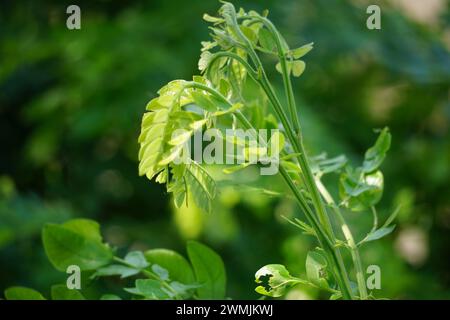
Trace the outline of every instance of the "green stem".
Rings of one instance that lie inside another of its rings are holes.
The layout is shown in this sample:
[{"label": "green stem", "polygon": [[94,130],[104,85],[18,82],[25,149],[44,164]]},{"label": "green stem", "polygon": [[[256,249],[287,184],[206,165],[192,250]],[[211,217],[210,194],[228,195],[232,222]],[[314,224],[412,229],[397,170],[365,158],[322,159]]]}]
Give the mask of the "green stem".
[{"label": "green stem", "polygon": [[248,73],[252,78],[253,80],[257,80],[257,75],[256,71],[252,68],[248,62],[241,57],[235,53],[227,51],[220,51],[218,52],[213,54],[210,61],[209,60],[209,65],[212,65],[215,61],[221,57],[225,57],[236,60],[244,66]]},{"label": "green stem", "polygon": [[[182,298],[178,295],[178,294],[169,284],[164,281],[163,281],[154,273],[148,270],[144,269],[140,269],[140,272],[148,278],[159,281],[165,288],[173,293],[175,298],[179,300]],[[135,268],[134,266],[130,264],[126,261],[114,255],[113,260],[124,265],[128,267]]]},{"label": "green stem", "polygon": [[294,124],[294,129],[296,134],[300,139],[301,127],[297,113],[297,110],[291,80],[288,70],[286,60],[286,54],[283,48],[281,36],[271,21],[266,18],[262,17],[257,18],[268,28],[272,35],[275,41],[278,53],[278,57],[280,61],[284,86],[291,118]]},{"label": "green stem", "polygon": [[[257,68],[258,82],[266,93],[274,108],[284,128],[290,142],[295,152],[299,154],[298,158],[301,168],[304,173],[307,189],[311,194],[314,206],[317,212],[322,225],[324,226],[326,233],[334,240],[328,249],[333,258],[333,268],[344,298],[352,298],[350,284],[343,260],[339,248],[334,247],[335,237],[331,225],[313,178],[303,146],[301,142],[300,127],[298,117],[295,111],[294,121],[298,130],[293,130],[281,104],[276,95],[268,79],[263,66],[251,43],[245,36],[240,29],[235,18],[231,23],[235,33],[243,42],[247,52]],[[290,83],[290,79],[286,79],[285,87],[288,93],[293,96],[292,89]],[[295,102],[292,98],[289,103],[291,115],[295,107]],[[277,37],[279,52],[282,51],[281,40]],[[294,184],[295,193],[302,196]],[[322,231],[319,224],[315,225]],[[282,53],[283,58],[284,60],[284,53]]]},{"label": "green stem", "polygon": [[313,283],[304,280],[299,278],[296,278],[293,280],[290,281],[296,282],[296,283],[305,285],[310,286],[317,289],[322,290],[328,291],[330,293],[335,294],[339,294],[340,292],[340,291],[330,288],[319,287]]},{"label": "green stem", "polygon": [[363,269],[359,251],[349,227],[339,209],[336,205],[333,199],[326,188],[322,183],[320,179],[317,179],[316,182],[321,193],[325,200],[331,207],[337,218],[341,228],[341,230],[347,242],[355,268],[356,277],[361,300],[366,300],[368,296]]},{"label": "green stem", "polygon": [[300,166],[305,175],[307,188],[311,195],[314,205],[318,212],[321,221],[331,236],[333,236],[333,231],[323,203],[316,186],[314,180],[303,145],[300,129],[300,125],[293,96],[291,81],[286,69],[283,50],[280,37],[276,29],[270,21],[262,17],[258,17],[269,29],[272,33],[275,39],[279,55],[283,58],[280,62],[285,68],[283,73],[285,80],[284,86],[288,95],[289,107],[294,122],[297,129],[293,130],[289,121],[279,100],[276,95],[274,90],[269,81],[261,61],[252,46],[250,42],[245,36],[237,25],[237,21],[234,21],[235,32],[239,36],[246,46],[248,54],[257,68],[258,72],[261,76],[259,82],[266,93],[280,119],[290,142],[293,147],[295,152],[299,154],[299,160]]},{"label": "green stem", "polygon": [[[280,168],[280,172],[282,176],[294,195],[300,207],[304,213],[308,221],[316,231],[316,235],[320,245],[324,248],[331,263],[330,263],[333,267],[333,273],[338,284],[341,289],[342,295],[345,299],[352,299],[350,284],[341,258],[332,241],[328,237],[326,232],[316,218],[307,203],[307,201],[304,196],[296,186],[292,179],[283,166],[281,164]],[[256,130],[254,128],[245,116],[239,111],[236,115],[238,119],[246,129]]]},{"label": "green stem", "polygon": [[[261,62],[251,46],[248,46],[250,57],[254,57],[253,61],[257,67],[258,71],[261,75],[259,82],[266,93],[274,108],[284,128],[290,142],[295,152],[299,154],[298,158],[303,174],[307,188],[311,195],[313,203],[322,224],[325,228],[329,236],[333,239],[335,238],[325,207],[320,196],[310,168],[301,139],[299,139],[293,131],[282,106],[273,89],[268,79]],[[343,280],[341,289],[345,298],[344,292],[348,292],[351,298],[351,290],[349,278],[339,249],[333,246],[330,250],[332,250],[335,257],[337,265],[336,268]],[[301,138],[301,134],[299,131],[299,135]]]},{"label": "green stem", "polygon": [[[317,211],[322,224],[324,225],[330,237],[335,240],[334,233],[323,203],[321,198],[308,162],[302,139],[301,127],[298,118],[292,86],[286,63],[284,50],[282,45],[281,38],[277,30],[269,20],[263,17],[257,17],[271,32],[276,43],[282,71],[284,85],[289,107],[290,113],[294,123],[295,133],[292,132],[282,108],[270,84],[262,66],[261,62],[250,45],[250,50],[253,54],[249,56],[256,55],[254,62],[262,71],[262,75],[263,87],[268,95],[271,102],[277,106],[275,109],[279,111],[280,118],[287,133],[295,152],[299,153],[298,160],[303,173],[304,173],[305,183],[310,194],[315,208]],[[339,249],[333,247],[332,249],[337,258],[337,262],[343,278],[347,290],[351,291],[347,272]]]},{"label": "green stem", "polygon": [[373,225],[371,230],[370,233],[375,232],[376,228],[377,230],[378,224],[378,215],[375,207],[373,206],[371,206],[371,210],[373,215]]},{"label": "green stem", "polygon": [[352,299],[351,289],[345,267],[340,261],[341,257],[336,253],[338,252],[332,242],[328,238],[325,232],[315,218],[310,210],[302,193],[298,189],[293,182],[286,170],[281,165],[280,172],[289,186],[302,210],[307,218],[308,221],[314,228],[318,232],[317,236],[320,246],[328,253],[329,261],[331,258],[331,265],[333,269],[332,271],[340,289],[344,299]]}]

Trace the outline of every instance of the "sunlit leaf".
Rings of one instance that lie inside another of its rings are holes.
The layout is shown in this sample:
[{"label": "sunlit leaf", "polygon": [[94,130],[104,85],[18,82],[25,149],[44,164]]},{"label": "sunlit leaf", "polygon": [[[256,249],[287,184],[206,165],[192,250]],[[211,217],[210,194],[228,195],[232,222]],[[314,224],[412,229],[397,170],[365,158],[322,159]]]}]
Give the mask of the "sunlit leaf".
[{"label": "sunlit leaf", "polygon": [[295,49],[292,49],[290,53],[294,58],[295,59],[299,59],[306,55],[307,53],[313,49],[313,43],[312,42]]},{"label": "sunlit leaf", "polygon": [[222,23],[224,20],[221,18],[211,16],[205,13],[203,16],[203,19],[208,22],[210,22],[216,24]]},{"label": "sunlit leaf", "polygon": [[292,62],[292,73],[294,77],[298,77],[302,75],[304,71],[306,66],[304,62],[305,61],[300,60],[296,60]]},{"label": "sunlit leaf", "polygon": [[176,252],[171,250],[163,249],[152,249],[145,252],[144,254],[148,262],[152,264],[156,264],[168,271],[170,279],[186,284],[190,284],[195,282],[194,274],[191,266],[187,260],[182,256]]},{"label": "sunlit leaf", "polygon": [[246,168],[252,164],[250,163],[244,163],[233,166],[229,166],[223,169],[223,172],[227,174],[231,174],[242,170]]},{"label": "sunlit leaf", "polygon": [[45,251],[51,263],[60,271],[66,271],[67,267],[71,265],[77,265],[82,270],[94,270],[108,264],[112,259],[112,249],[102,242],[98,227],[94,227],[95,222],[84,219],[78,219],[75,221],[70,221],[60,225],[52,224],[45,225],[43,229],[42,235]]},{"label": "sunlit leaf", "polygon": [[194,241],[189,241],[187,247],[188,255],[193,267],[195,274],[197,283],[201,285],[196,291],[199,299],[225,299],[225,291],[226,277],[224,264],[220,256],[211,249],[204,245]]},{"label": "sunlit leaf", "polygon": [[271,52],[275,50],[276,48],[276,44],[271,33],[267,29],[263,28],[259,30],[259,42],[262,48],[266,50]]},{"label": "sunlit leaf", "polygon": [[285,266],[278,264],[271,264],[263,267],[256,272],[255,277],[255,282],[260,285],[254,290],[263,295],[274,297],[280,297],[284,295],[293,285],[298,284],[298,280],[290,275],[288,271]]}]

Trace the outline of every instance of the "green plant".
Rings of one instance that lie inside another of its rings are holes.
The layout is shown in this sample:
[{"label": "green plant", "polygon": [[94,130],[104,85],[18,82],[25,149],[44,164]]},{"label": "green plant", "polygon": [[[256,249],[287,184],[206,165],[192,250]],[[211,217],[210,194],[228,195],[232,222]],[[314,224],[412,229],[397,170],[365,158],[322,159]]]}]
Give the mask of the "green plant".
[{"label": "green plant", "polygon": [[[382,129],[376,142],[365,154],[363,164],[355,169],[350,166],[344,155],[329,159],[324,155],[310,157],[305,150],[301,125],[290,76],[299,77],[305,71],[305,64],[302,59],[313,47],[312,42],[292,50],[267,16],[267,10],[262,14],[253,11],[245,12],[242,8],[237,12],[231,3],[223,2],[218,18],[205,14],[204,19],[213,24],[210,28],[212,41],[202,42],[202,54],[198,65],[203,76],[194,76],[192,81],[176,80],[169,83],[158,92],[159,96],[148,102],[142,122],[139,157],[139,173],[166,185],[167,191],[172,193],[177,208],[187,202],[189,192],[196,205],[207,212],[212,211],[213,200],[217,192],[217,181],[208,171],[207,166],[185,155],[185,146],[196,134],[206,129],[231,127],[246,129],[253,133],[249,141],[240,142],[235,139],[224,139],[223,143],[241,144],[244,149],[244,162],[232,167],[226,167],[223,172],[232,174],[254,164],[248,160],[250,153],[272,154],[273,144],[259,136],[256,129],[282,129],[272,140],[277,142],[280,158],[278,164],[280,173],[305,216],[306,221],[295,219],[289,221],[305,233],[317,239],[318,248],[309,253],[306,261],[307,281],[291,276],[283,265],[267,265],[256,272],[257,293],[274,297],[282,296],[290,286],[297,284],[310,285],[328,291],[333,299],[366,299],[370,297],[367,291],[359,247],[364,243],[378,239],[392,232],[395,212],[380,229],[375,204],[379,202],[383,191],[383,176],[379,168],[390,146],[391,137],[388,128]],[[367,210],[372,212],[374,217],[373,228],[362,241],[357,242],[345,220],[342,210],[357,211]],[[285,105],[269,80],[261,59],[262,54],[276,61],[275,68],[281,74],[284,87]],[[324,174],[340,173],[339,184],[340,202],[336,202],[321,180]],[[350,251],[355,272],[356,290],[350,278],[350,268],[344,264],[341,249]],[[260,94],[248,98],[247,87],[256,85]],[[255,149],[251,143],[257,141],[263,146]],[[342,239],[334,228],[335,223],[339,228]],[[174,161],[181,157],[185,161]]]},{"label": "green plant", "polygon": [[[74,219],[61,224],[48,224],[43,228],[42,237],[44,246],[48,259],[56,269],[62,272],[71,271],[67,269],[74,265],[82,272],[80,281],[89,288],[94,280],[105,277],[112,277],[125,279],[120,283],[126,285],[132,282],[134,286],[123,288],[127,295],[133,299],[149,299],[156,300],[179,299],[225,299],[226,276],[224,265],[221,258],[212,250],[199,242],[191,241],[187,243],[187,251],[190,262],[177,252],[166,249],[152,249],[144,252],[140,251],[130,251],[122,259],[115,254],[115,250],[103,242],[99,226],[95,221],[84,219]],[[85,300],[83,293],[84,285],[81,290],[71,289],[65,284],[58,284],[51,287],[51,300]],[[32,289],[24,287],[12,287],[5,290],[5,298],[9,300],[45,300],[44,295]],[[118,300],[122,298],[116,294],[103,294],[99,299],[106,300]]]}]

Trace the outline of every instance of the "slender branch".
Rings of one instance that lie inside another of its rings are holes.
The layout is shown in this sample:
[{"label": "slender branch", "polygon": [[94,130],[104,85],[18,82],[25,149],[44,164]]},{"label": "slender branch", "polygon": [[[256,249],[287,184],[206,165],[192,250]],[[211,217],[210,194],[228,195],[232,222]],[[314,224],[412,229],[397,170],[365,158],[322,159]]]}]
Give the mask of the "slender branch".
[{"label": "slender branch", "polygon": [[[161,280],[156,274],[148,270],[144,269],[140,269],[140,272],[148,278],[156,280],[160,282],[165,288],[173,293],[176,299],[180,300],[181,298],[177,292],[167,283],[166,282]],[[135,267],[123,259],[116,256],[115,257],[114,255],[113,260],[124,265],[128,267],[135,268]]]},{"label": "slender branch", "polygon": [[252,79],[256,81],[257,77],[258,76],[256,71],[248,64],[248,62],[241,57],[235,53],[227,51],[220,51],[218,52],[213,54],[209,63],[209,65],[212,65],[215,61],[221,57],[227,57],[231,59],[233,59],[237,61],[243,65],[249,74],[252,78]]},{"label": "slender branch", "polygon": [[[347,299],[352,299],[351,289],[345,267],[342,262],[342,259],[338,253],[339,251],[335,248],[334,244],[328,237],[326,232],[318,221],[308,205],[307,201],[304,196],[296,186],[292,179],[283,166],[281,164],[280,168],[280,172],[285,181],[293,193],[300,207],[304,213],[308,221],[316,231],[316,235],[320,245],[328,250],[324,251],[331,255],[331,264],[333,267],[333,274],[341,289],[342,296]],[[236,115],[238,119],[246,129],[252,129],[252,131],[256,132],[254,128],[245,116],[239,111]]]},{"label": "slender branch", "polygon": [[[230,26],[243,43],[247,53],[257,68],[258,78],[258,82],[264,90],[275,110],[284,128],[288,138],[295,152],[299,154],[298,159],[301,168],[305,178],[305,183],[310,194],[321,223],[315,224],[319,232],[322,232],[322,225],[325,229],[326,240],[330,236],[335,241],[335,237],[323,203],[313,177],[301,140],[299,121],[296,112],[293,118],[295,122],[297,130],[293,130],[292,126],[285,113],[268,79],[263,66],[251,43],[243,33],[239,27],[235,17],[233,17]],[[336,279],[342,292],[344,298],[351,299],[352,297],[350,284],[347,272],[339,249],[334,246],[333,241],[331,246],[324,246],[332,257],[332,263]],[[300,205],[306,204],[304,210],[309,213],[310,209],[308,205],[303,200],[303,196],[294,184],[292,180],[286,179],[290,187],[298,199]],[[295,101],[289,97],[293,95],[289,77],[285,78],[285,89],[290,100],[289,106],[291,114],[294,114],[293,109],[295,109]],[[284,52],[282,52],[281,41],[278,34],[276,41],[278,42],[279,54],[284,59]],[[284,76],[288,76],[287,71]],[[290,177],[286,172],[286,177]],[[315,217],[312,213],[310,217]]]},{"label": "slender branch", "polygon": [[294,128],[296,132],[296,134],[300,139],[301,128],[297,112],[296,104],[291,81],[287,66],[286,59],[286,55],[284,51],[280,34],[271,21],[264,17],[260,17],[260,19],[269,30],[273,36],[276,44],[281,67],[285,91],[287,99],[291,117],[294,124]]},{"label": "slender branch", "polygon": [[305,214],[309,223],[320,233],[317,236],[320,245],[331,255],[333,270],[332,270],[336,280],[341,290],[342,294],[345,299],[352,299],[351,287],[345,270],[345,266],[341,263],[340,258],[334,245],[328,238],[326,233],[317,221],[306,202],[306,200],[302,194],[295,185],[283,166],[280,167],[280,172],[296,198],[298,203]]},{"label": "slender branch", "polygon": [[[279,118],[282,123],[289,140],[295,152],[299,154],[298,158],[300,166],[302,170],[306,186],[311,195],[312,200],[320,219],[328,234],[333,239],[335,239],[334,233],[323,203],[313,177],[303,145],[300,131],[297,136],[293,131],[284,111],[269,81],[259,58],[250,44],[248,42],[248,48],[250,57],[253,57],[253,61],[257,67],[262,76],[259,82],[266,93],[273,106]],[[348,291],[351,298],[351,288],[347,272],[339,248],[333,247],[329,249],[332,251],[336,258],[336,261],[339,272],[339,276],[343,278],[341,289],[343,292]],[[298,120],[297,113],[294,117]],[[241,36],[245,38],[244,42],[246,39],[244,35]]]},{"label": "slender branch", "polygon": [[378,225],[378,215],[375,207],[373,206],[371,206],[371,210],[373,217],[373,225],[371,230],[370,233],[374,232],[377,229]]},{"label": "slender branch", "polygon": [[252,16],[248,18],[259,21],[268,29],[276,45],[278,58],[279,58],[282,74],[283,81],[285,90],[285,94],[287,99],[290,116],[293,122],[295,132],[298,138],[300,139],[301,127],[297,113],[297,110],[291,81],[286,61],[286,54],[284,50],[281,36],[276,28],[270,20],[264,17],[260,16]]},{"label": "slender branch", "polygon": [[358,248],[355,242],[352,234],[349,227],[339,209],[336,205],[333,198],[331,196],[328,191],[322,183],[320,179],[316,179],[316,183],[321,193],[325,200],[331,207],[336,216],[341,227],[341,230],[347,242],[352,258],[355,268],[357,282],[360,295],[361,299],[365,300],[368,296],[361,260]]}]

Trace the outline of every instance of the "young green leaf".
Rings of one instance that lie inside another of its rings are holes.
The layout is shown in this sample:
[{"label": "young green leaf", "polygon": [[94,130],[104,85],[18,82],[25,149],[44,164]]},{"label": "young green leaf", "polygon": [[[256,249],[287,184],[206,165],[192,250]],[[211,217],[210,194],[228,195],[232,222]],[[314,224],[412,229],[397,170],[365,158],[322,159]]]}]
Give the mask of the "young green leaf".
[{"label": "young green leaf", "polygon": [[170,286],[175,293],[179,296],[185,298],[191,296],[193,290],[201,287],[201,285],[186,285],[182,283],[175,281],[174,281],[170,283]]},{"label": "young green leaf", "polygon": [[342,296],[341,292],[337,292],[339,293],[335,293],[330,296],[329,300],[338,300],[342,298]]},{"label": "young green leaf", "polygon": [[242,32],[249,41],[255,46],[258,41],[258,35],[252,28],[242,25],[241,24],[240,28]]},{"label": "young green leaf", "polygon": [[382,163],[386,155],[386,154],[390,147],[391,141],[391,135],[388,128],[386,126],[380,133],[374,146],[368,149],[366,153],[365,152],[365,157],[362,168],[364,172],[369,173],[373,172],[373,171],[377,170]]},{"label": "young green leaf", "polygon": [[6,299],[9,300],[46,300],[38,291],[29,288],[16,286],[17,287],[11,287],[5,290],[4,294]]},{"label": "young green leaf", "polygon": [[193,197],[195,204],[201,209],[206,212],[211,212],[212,208],[212,200],[214,199],[216,192],[216,184],[212,177],[208,173],[208,172],[199,165],[194,162],[189,163],[191,164],[186,165],[185,177],[185,181],[189,190]]},{"label": "young green leaf", "polygon": [[294,285],[299,283],[298,279],[291,276],[285,266],[278,264],[271,264],[263,267],[258,270],[255,275],[255,282],[260,285],[254,290],[263,295],[274,297],[280,297],[284,295],[290,287]]},{"label": "young green leaf", "polygon": [[223,96],[227,97],[229,94],[231,89],[231,85],[230,85],[229,81],[223,78],[221,78],[219,82],[219,91]]},{"label": "young green leaf", "polygon": [[[167,167],[167,164],[162,161],[166,155],[171,153],[173,146],[168,143],[174,131],[178,129],[184,129],[186,119],[189,119],[189,113],[181,109],[182,106],[192,102],[192,98],[184,94],[185,81],[181,80],[176,80],[169,83],[158,91],[159,96],[154,103],[162,106],[155,111],[151,111],[148,115],[144,115],[141,127],[141,133],[138,140],[140,144],[139,157],[139,175],[146,175],[150,180]],[[164,179],[159,179],[159,181],[164,181]]]},{"label": "young green leaf", "polygon": [[207,51],[212,49],[217,46],[217,42],[211,41],[202,41],[201,43],[202,47],[201,51],[204,52],[202,51]]},{"label": "young green leaf", "polygon": [[319,156],[310,158],[311,162],[311,169],[315,175],[322,175],[334,172],[338,172],[346,165],[348,161],[344,154],[333,158],[327,159],[325,154]]},{"label": "young green leaf", "polygon": [[312,42],[295,49],[290,50],[292,51],[290,52],[294,59],[299,59],[306,55],[307,53],[313,49],[313,42]]},{"label": "young green leaf", "polygon": [[141,271],[140,270],[135,268],[125,266],[123,265],[113,264],[97,269],[96,271],[91,277],[91,278],[107,276],[120,276],[120,278],[126,278],[137,274]]},{"label": "young green leaf", "polygon": [[190,93],[192,98],[196,104],[205,110],[211,112],[217,111],[217,107],[213,102],[208,96],[206,93],[199,91],[191,91]]},{"label": "young green leaf", "polygon": [[250,163],[244,163],[233,166],[229,166],[223,169],[222,171],[227,174],[231,174],[242,170],[246,168],[252,164]]},{"label": "young green leaf", "polygon": [[100,231],[100,225],[95,221],[87,219],[75,219],[64,222],[64,228],[71,230],[79,234],[88,239],[98,242],[102,242],[102,239]]},{"label": "young green leaf", "polygon": [[292,73],[294,77],[300,77],[303,73],[306,67],[304,61],[300,60],[296,60],[292,62]]},{"label": "young green leaf", "polygon": [[210,22],[215,24],[219,24],[223,22],[224,20],[221,18],[210,16],[210,15],[205,13],[203,16],[203,18],[205,21]]},{"label": "young green leaf", "polygon": [[346,206],[347,207],[354,211],[361,211],[369,208],[379,202],[382,196],[384,183],[383,182],[383,176],[380,170],[370,174],[365,174],[360,170],[350,171],[352,170],[347,170],[347,172],[342,173],[340,179],[339,190],[340,196]]},{"label": "young green leaf", "polygon": [[168,271],[170,279],[180,282],[180,283],[191,284],[195,282],[195,277],[191,266],[187,260],[182,256],[176,252],[171,250],[163,249],[153,249],[145,252],[144,254],[148,262],[152,264],[156,264]]},{"label": "young green leaf", "polygon": [[295,173],[301,173],[301,168],[298,166],[299,165],[292,162],[283,160],[281,162],[282,166],[283,166],[288,169],[288,171]]},{"label": "young green leaf", "polygon": [[52,300],[85,300],[85,298],[78,290],[74,289],[68,289],[67,286],[63,285],[55,285],[51,287],[51,294]]},{"label": "young green leaf", "polygon": [[151,267],[151,270],[158,276],[160,280],[165,281],[169,280],[169,271],[162,267],[157,264],[153,264]]},{"label": "young green leaf", "polygon": [[384,224],[383,223],[383,227],[386,227],[390,225],[395,219],[400,211],[401,207],[401,205],[399,205],[391,214],[386,220]]},{"label": "young green leaf", "polygon": [[128,264],[137,269],[143,269],[149,266],[149,264],[146,259],[144,255],[141,251],[132,251],[127,254],[124,259],[127,263]]},{"label": "young green leaf", "polygon": [[311,226],[304,222],[296,218],[295,217],[295,221],[283,216],[282,217],[291,224],[302,230],[303,234],[315,236],[316,234],[314,230]]},{"label": "young green leaf", "polygon": [[213,32],[211,36],[216,43],[224,50],[228,50],[229,49],[238,43],[235,39],[222,29],[211,27],[208,28]]},{"label": "young green leaf", "polygon": [[270,139],[269,148],[269,154],[271,157],[275,156],[279,156],[283,149],[285,145],[285,138],[283,134],[279,131],[275,131],[271,137]]},{"label": "young green leaf", "polygon": [[383,227],[378,229],[373,232],[369,233],[359,244],[361,244],[367,242],[374,241],[382,238],[390,234],[395,229],[395,225],[390,225],[392,226]]},{"label": "young green leaf", "polygon": [[226,277],[224,264],[220,256],[211,249],[201,243],[193,241],[189,241],[187,247],[188,255],[193,267],[197,283],[202,286],[196,290],[198,298],[203,299],[224,299],[225,295]]},{"label": "young green leaf", "polygon": [[[294,65],[295,61],[286,60],[286,64],[287,74],[290,75]],[[281,64],[279,61],[276,65],[276,70],[281,74],[283,73]],[[297,75],[299,71],[301,71],[300,76],[304,69],[304,67],[302,71],[301,68],[300,64],[297,64],[296,69],[297,67],[297,73],[296,73]]]},{"label": "young green leaf", "polygon": [[50,261],[57,270],[65,271],[69,265],[75,265],[79,266],[81,270],[94,270],[108,264],[112,259],[113,255],[110,247],[103,243],[99,232],[99,228],[96,222],[84,219],[78,219],[75,221],[70,221],[60,225],[52,224],[45,225],[43,229],[42,236],[45,251]]},{"label": "young green leaf", "polygon": [[262,48],[266,50],[271,52],[275,51],[276,47],[276,44],[272,35],[267,29],[263,28],[259,30],[259,42]]},{"label": "young green leaf", "polygon": [[170,296],[166,289],[162,287],[162,285],[159,281],[151,279],[137,279],[135,283],[135,288],[126,288],[125,291],[137,295],[142,296],[148,299],[159,300],[165,299],[169,299]]},{"label": "young green leaf", "polygon": [[322,288],[328,288],[329,286],[327,280],[327,262],[325,258],[319,253],[315,251],[310,251],[307,256],[306,263],[306,269],[308,280],[312,283]]}]

